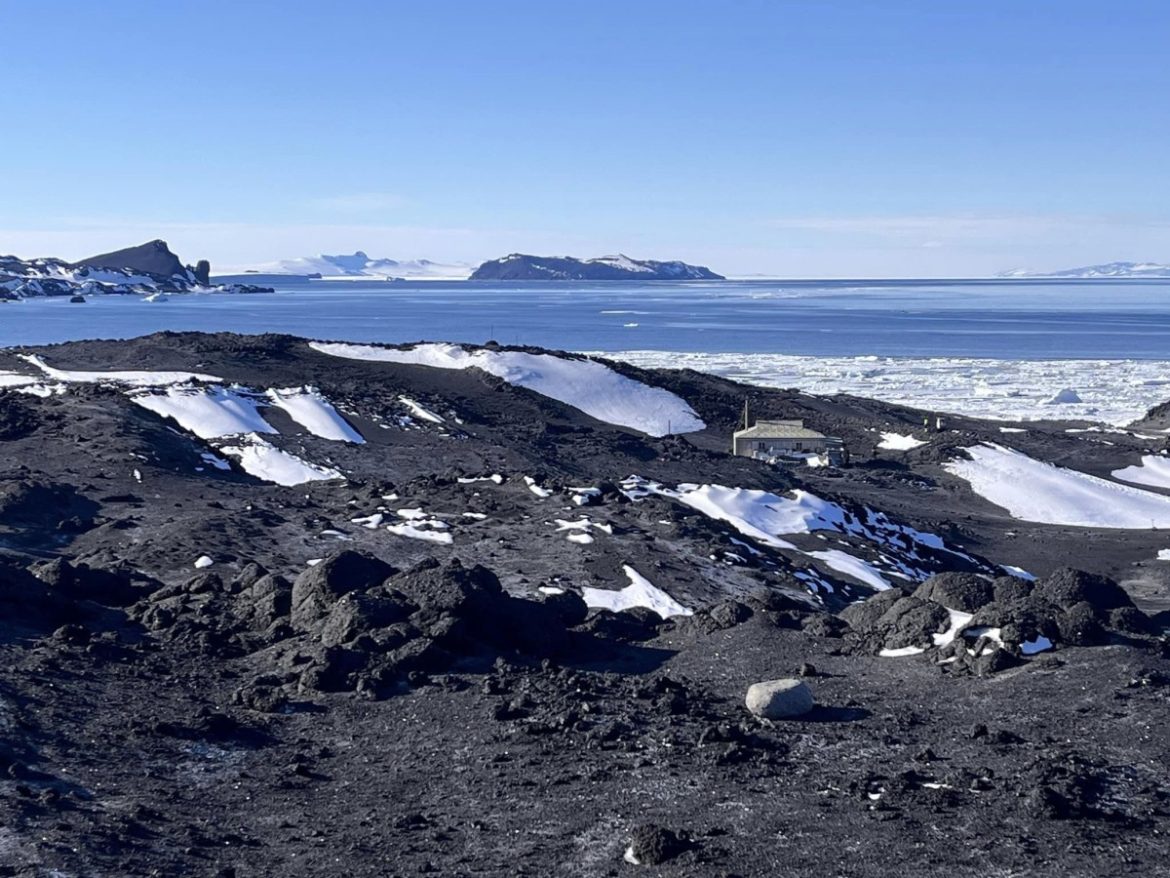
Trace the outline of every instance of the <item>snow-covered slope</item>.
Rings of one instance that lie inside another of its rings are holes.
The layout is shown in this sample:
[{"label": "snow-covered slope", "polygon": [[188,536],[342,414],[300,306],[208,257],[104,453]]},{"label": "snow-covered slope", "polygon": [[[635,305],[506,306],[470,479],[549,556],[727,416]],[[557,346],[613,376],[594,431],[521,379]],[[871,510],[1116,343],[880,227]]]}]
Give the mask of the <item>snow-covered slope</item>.
[{"label": "snow-covered slope", "polygon": [[471,274],[472,266],[459,263],[443,264],[424,259],[402,261],[386,258],[372,258],[362,251],[357,251],[353,254],[323,255],[286,259],[262,264],[233,268],[224,274],[239,274],[250,273],[301,276],[318,276],[329,279],[385,279],[396,278],[420,280],[464,280]]},{"label": "snow-covered slope", "polygon": [[353,344],[312,342],[310,346],[321,353],[344,358],[451,369],[478,368],[517,386],[523,387],[574,407],[600,421],[634,429],[652,436],[692,432],[704,429],[705,424],[684,400],[669,391],[644,384],[622,375],[601,363],[585,358],[570,358],[514,351],[468,350],[455,344],[433,343],[402,349]]},{"label": "snow-covered slope", "polygon": [[1119,261],[1109,263],[1048,272],[1041,272],[1019,269],[1003,272],[997,276],[1008,278],[1170,278],[1170,265],[1146,262],[1140,263]]},{"label": "snow-covered slope", "polygon": [[971,460],[955,460],[943,465],[947,471],[969,482],[973,491],[1021,520],[1056,525],[1142,530],[1170,527],[1170,497],[1123,485],[1076,471],[1036,460],[1016,450],[995,444],[986,443],[965,449]]}]

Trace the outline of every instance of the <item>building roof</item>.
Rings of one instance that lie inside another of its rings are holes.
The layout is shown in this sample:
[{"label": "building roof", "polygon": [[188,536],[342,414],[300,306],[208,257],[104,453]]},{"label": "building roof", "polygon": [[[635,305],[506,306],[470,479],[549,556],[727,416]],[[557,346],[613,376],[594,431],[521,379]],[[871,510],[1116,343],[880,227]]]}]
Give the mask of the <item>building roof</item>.
[{"label": "building roof", "polygon": [[753,427],[734,432],[734,439],[823,439],[827,438],[824,434],[807,428],[803,426],[803,421],[795,420],[784,420],[780,421],[758,421]]}]

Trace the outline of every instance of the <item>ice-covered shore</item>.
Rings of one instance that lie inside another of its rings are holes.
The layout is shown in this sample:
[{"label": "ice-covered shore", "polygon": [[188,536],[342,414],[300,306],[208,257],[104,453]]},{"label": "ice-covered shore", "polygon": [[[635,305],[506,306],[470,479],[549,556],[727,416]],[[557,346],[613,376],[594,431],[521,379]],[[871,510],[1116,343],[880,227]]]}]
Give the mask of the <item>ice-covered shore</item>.
[{"label": "ice-covered shore", "polygon": [[795,387],[814,394],[846,393],[938,411],[1002,420],[1083,419],[1118,425],[1130,423],[1170,396],[1170,360],[1008,360],[965,358],[820,357],[773,354],[687,353],[658,351],[629,351],[602,355],[646,368],[688,368],[751,384],[773,387]]}]

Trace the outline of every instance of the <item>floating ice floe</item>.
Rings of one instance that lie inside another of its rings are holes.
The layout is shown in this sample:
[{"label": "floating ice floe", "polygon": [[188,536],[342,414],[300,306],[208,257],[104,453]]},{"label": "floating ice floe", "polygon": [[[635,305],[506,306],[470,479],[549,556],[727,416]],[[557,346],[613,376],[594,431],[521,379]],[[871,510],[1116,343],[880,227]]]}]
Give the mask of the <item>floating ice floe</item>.
[{"label": "floating ice floe", "polygon": [[693,611],[677,602],[668,594],[655,586],[629,565],[624,565],[623,570],[631,584],[617,591],[587,587],[582,588],[582,597],[588,607],[601,608],[617,612],[637,607],[644,607],[654,611],[663,619],[679,615],[688,616],[693,615]]},{"label": "floating ice floe", "polygon": [[637,430],[652,436],[692,432],[704,429],[706,425],[683,399],[664,389],[650,386],[620,374],[602,363],[586,358],[572,358],[512,351],[476,350],[468,351],[458,345],[437,343],[423,344],[407,349],[384,348],[370,345],[312,342],[310,346],[321,353],[344,358],[448,369],[478,368],[514,385],[528,389],[571,406],[600,421]]},{"label": "floating ice floe", "polygon": [[[977,358],[852,356],[844,357],[656,351],[628,351],[603,355],[647,368],[690,368],[750,384],[781,388],[796,387],[815,395],[845,393],[928,410],[1010,421],[1087,418],[1120,425],[1130,423],[1166,399],[1166,386],[1170,379],[1170,360],[1017,360]],[[1081,402],[1051,403],[1058,391],[1072,386]]]},{"label": "floating ice floe", "polygon": [[296,422],[313,435],[328,440],[364,444],[365,440],[337,411],[335,407],[313,387],[306,386],[297,388],[269,389],[266,394],[272,405],[284,411]]},{"label": "floating ice floe", "polygon": [[194,565],[195,569],[204,569],[213,565],[214,561],[209,555],[203,555],[195,560]]},{"label": "floating ice floe", "polygon": [[41,357],[34,355],[20,355],[21,359],[35,366],[51,378],[70,383],[112,383],[146,387],[161,386],[189,382],[221,383],[223,379],[212,375],[191,372],[173,371],[97,371],[63,370],[50,367]]},{"label": "floating ice floe", "polygon": [[950,461],[943,466],[950,473],[967,481],[975,493],[1021,520],[1056,525],[1142,530],[1170,526],[1170,498],[1036,460],[1016,450],[990,442],[964,449],[972,459]]},{"label": "floating ice floe", "polygon": [[881,449],[904,451],[912,450],[928,443],[924,440],[918,439],[911,435],[907,435],[890,432],[882,432],[880,441],[877,447]]},{"label": "floating ice floe", "polygon": [[1140,464],[1113,471],[1111,475],[1115,478],[1131,483],[1170,489],[1170,457],[1155,455],[1147,455],[1142,457]]},{"label": "floating ice floe", "polygon": [[262,480],[285,486],[292,486],[310,482],[337,479],[342,477],[339,471],[307,462],[273,445],[257,434],[251,433],[234,439],[235,444],[223,446],[219,449],[222,453],[237,459],[240,466],[244,471]]}]

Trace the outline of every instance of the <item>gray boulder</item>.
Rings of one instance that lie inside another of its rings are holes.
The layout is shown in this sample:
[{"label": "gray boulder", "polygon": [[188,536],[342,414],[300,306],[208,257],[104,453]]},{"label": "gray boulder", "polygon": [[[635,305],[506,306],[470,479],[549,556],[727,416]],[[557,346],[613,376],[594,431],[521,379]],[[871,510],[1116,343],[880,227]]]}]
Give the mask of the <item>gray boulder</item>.
[{"label": "gray boulder", "polygon": [[350,550],[345,550],[330,557],[303,572],[294,582],[291,595],[291,613],[293,625],[302,628],[310,627],[329,613],[336,602],[344,595],[354,591],[364,591],[381,583],[396,572],[392,566],[375,557]]},{"label": "gray boulder", "polygon": [[815,704],[814,696],[806,683],[801,680],[793,678],[787,678],[755,683],[748,688],[745,702],[748,709],[755,716],[767,719],[782,719],[802,716],[811,711]]},{"label": "gray boulder", "polygon": [[984,577],[970,573],[948,572],[934,575],[921,584],[914,593],[914,597],[924,600],[930,600],[949,608],[972,614],[995,598],[994,583]]}]

